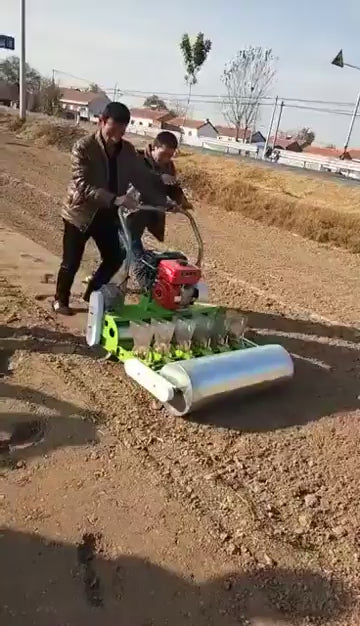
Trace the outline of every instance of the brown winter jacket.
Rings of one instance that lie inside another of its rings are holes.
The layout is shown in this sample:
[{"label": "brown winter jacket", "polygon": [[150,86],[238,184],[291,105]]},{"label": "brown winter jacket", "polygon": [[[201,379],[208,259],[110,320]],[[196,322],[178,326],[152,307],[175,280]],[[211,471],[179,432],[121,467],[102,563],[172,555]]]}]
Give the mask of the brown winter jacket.
[{"label": "brown winter jacket", "polygon": [[[179,183],[172,185],[167,185],[162,182],[161,175],[166,173],[176,179],[176,169],[173,160],[166,164],[159,164],[152,158],[152,146],[148,145],[145,150],[139,150],[138,153],[139,158],[145,165],[151,173],[155,184],[159,192],[163,193],[184,208],[189,208],[189,203]],[[132,235],[141,237],[145,228],[160,241],[164,241],[165,233],[165,215],[159,212],[141,211],[141,210],[130,215],[128,219]],[[141,201],[145,204],[152,204],[148,194],[141,192]]]},{"label": "brown winter jacket", "polygon": [[[87,230],[99,209],[112,209],[115,196],[109,189],[109,173],[108,160],[100,131],[80,139],[73,147],[71,155],[71,164],[72,172],[71,181],[68,188],[67,199],[62,211],[62,217],[83,231]],[[144,163],[138,156],[132,144],[127,141],[123,140],[121,149],[117,157],[118,191],[117,195],[124,195],[127,191],[130,183],[150,200],[152,205],[166,207],[166,193],[156,185],[153,177]]]}]

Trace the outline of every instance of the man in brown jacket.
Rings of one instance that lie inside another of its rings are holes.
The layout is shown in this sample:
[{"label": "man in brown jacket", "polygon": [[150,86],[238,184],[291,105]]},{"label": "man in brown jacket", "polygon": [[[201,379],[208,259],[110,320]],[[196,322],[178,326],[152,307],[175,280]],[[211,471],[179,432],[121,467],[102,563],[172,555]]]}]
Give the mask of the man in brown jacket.
[{"label": "man in brown jacket", "polygon": [[130,210],[135,208],[133,199],[126,194],[130,183],[144,195],[153,206],[166,207],[166,194],[158,188],[146,165],[139,159],[133,146],[122,138],[130,119],[130,113],[127,107],[121,103],[113,102],[107,105],[100,121],[100,129],[94,134],[84,137],[74,145],[71,156],[72,176],[68,191],[67,200],[62,213],[64,224],[63,247],[63,257],[58,276],[55,299],[53,305],[54,311],[64,315],[71,315],[72,311],[69,305],[71,289],[76,274],[79,268],[87,241],[93,237],[101,256],[101,263],[89,282],[84,297],[88,301],[91,293],[109,281],[122,265],[125,255],[119,236],[119,224],[118,213],[119,207],[124,206]]}]

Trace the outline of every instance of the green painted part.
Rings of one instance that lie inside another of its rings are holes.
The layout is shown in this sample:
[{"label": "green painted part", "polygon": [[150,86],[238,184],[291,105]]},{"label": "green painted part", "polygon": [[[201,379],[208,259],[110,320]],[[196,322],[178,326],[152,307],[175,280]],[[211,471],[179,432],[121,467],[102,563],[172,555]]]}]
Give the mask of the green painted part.
[{"label": "green painted part", "polygon": [[128,322],[149,321],[153,318],[154,319],[171,320],[175,314],[181,314],[182,317],[191,317],[200,312],[215,315],[221,308],[213,305],[203,305],[196,303],[186,309],[174,311],[171,311],[160,306],[147,296],[141,296],[139,303],[135,304],[128,304],[122,305],[118,310],[115,306],[114,310],[108,313],[117,323]]},{"label": "green painted part", "polygon": [[164,355],[151,348],[145,357],[133,351],[133,342],[129,334],[129,328],[130,322],[149,322],[153,319],[162,320],[172,320],[175,314],[184,318],[193,316],[199,313],[211,315],[216,315],[222,308],[212,305],[194,304],[183,310],[170,311],[161,307],[146,296],[142,296],[138,304],[126,305],[105,313],[103,321],[101,344],[107,352],[116,357],[119,361],[123,362],[136,356],[152,369],[157,370],[167,363],[176,361],[189,359],[219,353],[230,350],[241,350],[257,346],[244,338],[240,344],[214,350],[197,348],[188,352],[172,347],[169,354]]}]

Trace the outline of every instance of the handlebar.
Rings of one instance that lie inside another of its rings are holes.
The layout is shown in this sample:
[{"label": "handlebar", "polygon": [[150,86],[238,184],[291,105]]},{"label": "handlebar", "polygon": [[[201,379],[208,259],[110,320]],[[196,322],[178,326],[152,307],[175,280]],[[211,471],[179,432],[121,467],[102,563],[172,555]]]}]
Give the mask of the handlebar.
[{"label": "handlebar", "polygon": [[[121,273],[123,276],[121,283],[122,284],[127,281],[129,275],[132,259],[132,239],[127,220],[127,216],[133,213],[129,211],[124,207],[120,207],[118,212],[120,223],[122,228],[123,242],[125,246],[126,256]],[[175,212],[185,216],[189,221],[197,243],[198,249],[196,261],[196,264],[200,269],[202,264],[204,251],[203,241],[198,227],[196,221],[191,213],[183,208]],[[147,205],[139,205],[137,210],[142,211],[157,211],[162,213],[166,213],[166,210],[162,207],[155,207]]]}]

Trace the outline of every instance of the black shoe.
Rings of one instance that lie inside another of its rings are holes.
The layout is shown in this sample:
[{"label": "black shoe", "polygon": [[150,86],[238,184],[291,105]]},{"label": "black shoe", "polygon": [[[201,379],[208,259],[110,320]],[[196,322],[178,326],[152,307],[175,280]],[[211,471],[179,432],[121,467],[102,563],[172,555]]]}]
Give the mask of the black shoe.
[{"label": "black shoe", "polygon": [[52,308],[54,312],[60,315],[67,316],[72,316],[74,313],[72,309],[67,305],[64,304],[57,300],[55,300],[52,304]]}]

